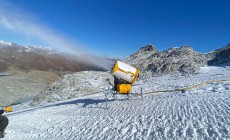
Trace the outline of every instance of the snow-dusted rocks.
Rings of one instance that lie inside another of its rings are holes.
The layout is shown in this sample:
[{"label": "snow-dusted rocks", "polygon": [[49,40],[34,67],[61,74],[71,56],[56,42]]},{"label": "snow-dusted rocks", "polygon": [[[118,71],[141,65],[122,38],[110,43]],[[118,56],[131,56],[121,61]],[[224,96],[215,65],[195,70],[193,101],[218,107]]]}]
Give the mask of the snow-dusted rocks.
[{"label": "snow-dusted rocks", "polygon": [[63,80],[60,80],[53,83],[49,86],[42,90],[40,94],[33,100],[32,105],[45,104],[52,102],[60,101],[68,99],[70,99],[94,93],[99,92],[106,90],[111,87],[113,83],[113,79],[112,75],[107,72],[87,71],[82,71],[84,72],[79,72],[72,74],[65,75]]},{"label": "snow-dusted rocks", "polygon": [[[184,46],[180,48],[171,48],[165,51],[161,52],[157,52],[155,48],[150,45],[145,46],[147,47],[142,48],[136,53],[130,56],[126,61],[127,63],[135,65],[139,68],[142,74],[141,76],[147,76],[145,75],[152,76],[157,76],[164,74],[168,74],[175,71],[180,71],[183,73],[193,73],[201,66],[203,66],[207,64],[207,57],[203,54],[195,52],[191,47],[185,46]],[[151,49],[148,48],[153,48]]]},{"label": "snow-dusted rocks", "polygon": [[155,47],[151,45],[147,45],[139,50],[139,51],[132,55],[128,58],[126,60],[127,63],[137,66],[140,70],[140,76],[149,77],[162,75],[177,71],[188,74],[195,73],[198,71],[199,67],[207,65],[214,65],[223,64],[229,62],[230,62],[230,45],[227,46],[223,48],[206,54],[204,53],[199,53],[193,50],[191,47],[187,46],[183,46],[179,48],[171,48],[167,50],[162,52],[158,52],[155,48]]},{"label": "snow-dusted rocks", "polygon": [[11,46],[12,44],[13,43],[6,42],[2,40],[0,40],[0,46]]}]

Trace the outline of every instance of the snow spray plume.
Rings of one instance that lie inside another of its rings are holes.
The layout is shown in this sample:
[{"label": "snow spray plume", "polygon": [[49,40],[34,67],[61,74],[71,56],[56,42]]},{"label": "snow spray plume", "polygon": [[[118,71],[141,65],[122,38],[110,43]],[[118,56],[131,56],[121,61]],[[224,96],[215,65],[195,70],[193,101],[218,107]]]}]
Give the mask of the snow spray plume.
[{"label": "snow spray plume", "polygon": [[[60,33],[55,32],[54,30],[41,24],[35,19],[30,19],[35,16],[29,14],[26,12],[19,9],[15,6],[11,4],[2,1],[1,3],[0,1],[0,28],[2,27],[7,30],[11,31],[11,32],[19,34],[24,37],[27,42],[39,41],[48,46],[50,46],[58,51],[66,52],[68,53],[72,53],[77,56],[78,60],[80,57],[82,62],[83,61],[91,63],[97,66],[107,70],[110,70],[113,64],[113,60],[109,59],[95,55],[89,51],[90,50],[86,48],[72,40],[71,40],[67,37],[60,36]],[[71,57],[68,58],[76,59],[73,56]],[[89,55],[84,55],[87,54]]]},{"label": "snow spray plume", "polygon": [[82,63],[91,65],[97,67],[97,68],[109,71],[111,71],[111,68],[112,70],[114,63],[115,65],[115,59],[108,58],[96,55],[91,53],[92,54],[79,54],[81,55],[72,53],[71,54],[69,53],[63,53],[63,56],[68,59],[71,60],[73,60],[77,62],[81,62]]},{"label": "snow spray plume", "polygon": [[87,55],[85,55],[84,58],[84,60],[93,64],[106,70],[111,71],[113,67],[114,63],[115,65],[115,60],[113,59],[103,57],[91,54]]}]

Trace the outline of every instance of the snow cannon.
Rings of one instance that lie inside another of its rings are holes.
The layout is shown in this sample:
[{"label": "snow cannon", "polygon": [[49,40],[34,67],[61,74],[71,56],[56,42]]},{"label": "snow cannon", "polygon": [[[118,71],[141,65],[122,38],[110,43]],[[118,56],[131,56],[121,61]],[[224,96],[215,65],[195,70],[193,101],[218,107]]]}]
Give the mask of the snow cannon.
[{"label": "snow cannon", "polygon": [[118,93],[125,94],[129,94],[131,91],[132,85],[136,80],[138,76],[138,69],[134,67],[122,62],[118,60],[117,60],[111,72],[114,77],[114,88]]}]

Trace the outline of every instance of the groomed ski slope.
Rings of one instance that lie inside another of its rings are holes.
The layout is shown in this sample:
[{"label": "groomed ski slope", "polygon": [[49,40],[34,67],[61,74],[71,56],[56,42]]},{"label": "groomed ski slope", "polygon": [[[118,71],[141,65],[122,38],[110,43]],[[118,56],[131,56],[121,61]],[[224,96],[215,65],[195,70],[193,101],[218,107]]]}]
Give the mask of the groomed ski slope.
[{"label": "groomed ski slope", "polygon": [[[143,100],[139,97],[128,98],[127,96],[118,95],[115,101],[109,94],[108,109],[105,109],[104,93],[100,93],[79,98],[30,109],[18,111],[7,115],[10,121],[9,127],[7,127],[5,139],[14,140],[27,140],[40,139],[69,140],[84,139],[88,140],[95,139],[125,139],[129,140],[144,139],[194,139],[230,139],[230,82],[223,82],[219,83],[212,83],[184,92],[186,93],[179,92],[161,93],[145,95]],[[200,73],[192,76],[170,75],[141,81],[134,87],[134,91],[138,91],[142,87],[147,91],[162,89],[171,89],[191,85],[210,80],[230,79],[230,67],[206,67],[201,69]]]}]

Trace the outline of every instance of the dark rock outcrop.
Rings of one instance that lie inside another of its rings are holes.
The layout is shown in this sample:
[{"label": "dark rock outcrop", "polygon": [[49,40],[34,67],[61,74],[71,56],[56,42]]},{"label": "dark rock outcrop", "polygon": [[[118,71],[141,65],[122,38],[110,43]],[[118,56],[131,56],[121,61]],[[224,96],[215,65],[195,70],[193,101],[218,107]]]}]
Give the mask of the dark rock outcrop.
[{"label": "dark rock outcrop", "polygon": [[224,65],[228,63],[230,63],[230,44],[229,44],[225,47],[214,51],[209,54],[210,55],[214,58],[208,61],[208,65]]}]

